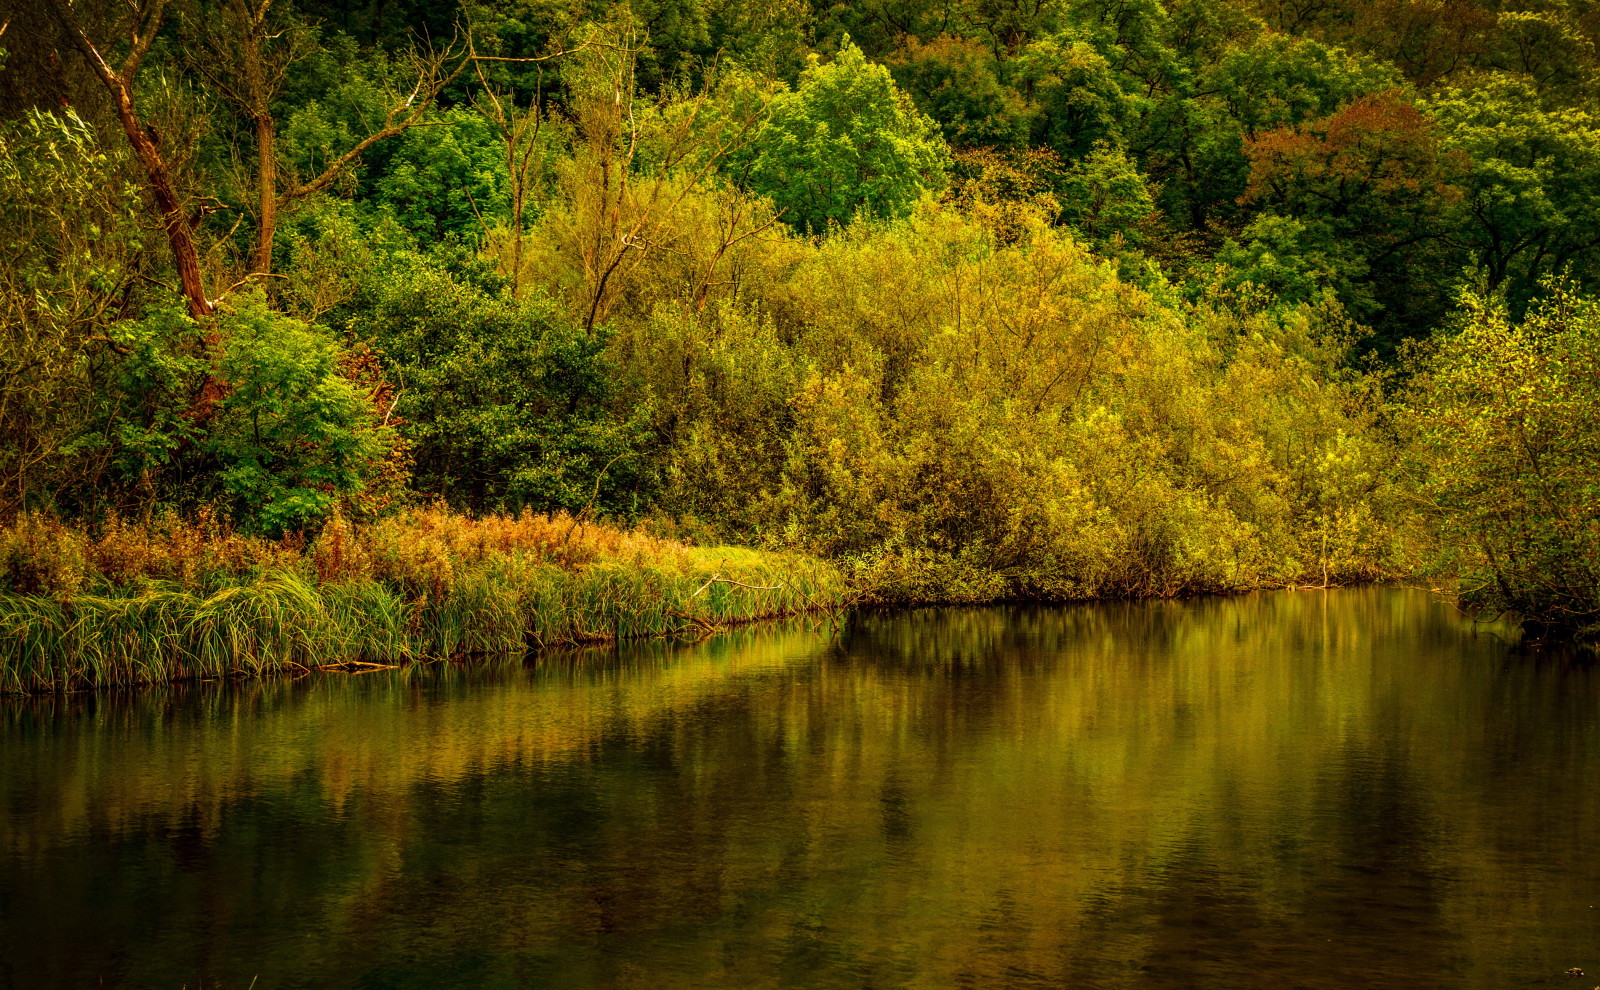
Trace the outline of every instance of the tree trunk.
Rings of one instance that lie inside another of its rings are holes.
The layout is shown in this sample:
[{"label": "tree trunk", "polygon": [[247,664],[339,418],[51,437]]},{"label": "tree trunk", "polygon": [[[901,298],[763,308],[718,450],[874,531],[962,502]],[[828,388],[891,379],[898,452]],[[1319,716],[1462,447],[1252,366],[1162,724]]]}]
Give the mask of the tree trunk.
[{"label": "tree trunk", "polygon": [[173,188],[169,170],[149,134],[140,124],[127,85],[113,76],[106,80],[113,97],[119,119],[135,154],[146,172],[151,190],[161,216],[190,314],[197,319],[209,315],[213,310],[202,281],[197,250],[189,223]]},{"label": "tree trunk", "polygon": [[[193,233],[173,187],[170,170],[151,136],[141,123],[133,103],[132,86],[140,61],[148,49],[161,20],[162,1],[155,3],[146,23],[140,21],[144,14],[138,12],[134,22],[131,50],[120,74],[111,68],[79,23],[68,1],[56,0],[54,9],[93,71],[107,89],[134,154],[144,169],[170,245],[190,314],[197,320],[212,313],[213,307],[204,289]],[[142,25],[148,28],[142,35],[139,29]]]},{"label": "tree trunk", "polygon": [[269,113],[260,110],[254,115],[259,161],[259,209],[257,242],[253,270],[261,275],[272,271],[277,206],[278,202],[275,149],[275,122]]}]

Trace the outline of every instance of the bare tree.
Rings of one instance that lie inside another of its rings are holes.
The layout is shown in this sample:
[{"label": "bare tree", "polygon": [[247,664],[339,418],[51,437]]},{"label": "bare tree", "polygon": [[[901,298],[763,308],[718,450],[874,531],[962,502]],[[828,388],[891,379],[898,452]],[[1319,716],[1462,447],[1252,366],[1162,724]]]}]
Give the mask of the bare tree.
[{"label": "bare tree", "polygon": [[257,234],[252,269],[258,273],[270,273],[278,203],[276,142],[277,126],[270,105],[281,90],[288,67],[296,58],[306,37],[303,27],[292,23],[270,24],[269,19],[273,0],[223,0],[217,16],[208,20],[194,65],[222,96],[252,122],[257,145]]},{"label": "bare tree", "polygon": [[504,62],[541,63],[582,50],[584,44],[570,50],[563,46],[557,51],[544,56],[521,58],[480,55],[469,35],[469,55],[481,87],[476,102],[480,112],[496,130],[504,146],[511,194],[512,282],[512,298],[520,298],[523,281],[523,255],[527,207],[534,183],[543,117],[540,105],[543,89],[543,73],[541,64],[538,85],[531,107],[519,108],[509,95],[498,91],[488,78],[484,67],[486,63]]}]

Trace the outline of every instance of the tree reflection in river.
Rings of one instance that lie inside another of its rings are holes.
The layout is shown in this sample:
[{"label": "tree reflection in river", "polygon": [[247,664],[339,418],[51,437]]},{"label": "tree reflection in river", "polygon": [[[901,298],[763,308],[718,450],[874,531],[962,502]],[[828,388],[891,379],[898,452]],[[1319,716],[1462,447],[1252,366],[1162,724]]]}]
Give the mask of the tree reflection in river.
[{"label": "tree reflection in river", "polygon": [[1374,589],[1135,604],[931,610],[857,617],[841,635],[818,623],[750,629],[698,645],[590,653],[519,666],[269,683],[71,702],[12,702],[1,708],[0,985],[249,986],[493,987],[564,986],[1515,986],[1548,981],[1572,965],[1600,971],[1600,867],[1593,824],[1600,820],[1600,681],[1589,668],[1517,656],[1419,593]]}]

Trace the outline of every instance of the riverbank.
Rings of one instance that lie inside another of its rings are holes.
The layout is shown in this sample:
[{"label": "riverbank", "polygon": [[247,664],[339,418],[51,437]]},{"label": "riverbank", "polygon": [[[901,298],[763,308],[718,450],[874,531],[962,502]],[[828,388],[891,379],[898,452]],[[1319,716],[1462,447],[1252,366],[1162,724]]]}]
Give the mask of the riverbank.
[{"label": "riverbank", "polygon": [[852,594],[840,570],[815,558],[721,547],[699,547],[557,515],[490,516],[476,519],[437,510],[422,509],[358,527],[336,518],[312,541],[294,537],[273,541],[241,535],[210,516],[191,522],[167,515],[137,525],[114,521],[92,534],[49,518],[26,516],[0,529],[0,692],[34,692],[299,672],[329,666],[350,669],[511,653],[553,645],[703,633],[723,626],[842,606]]}]

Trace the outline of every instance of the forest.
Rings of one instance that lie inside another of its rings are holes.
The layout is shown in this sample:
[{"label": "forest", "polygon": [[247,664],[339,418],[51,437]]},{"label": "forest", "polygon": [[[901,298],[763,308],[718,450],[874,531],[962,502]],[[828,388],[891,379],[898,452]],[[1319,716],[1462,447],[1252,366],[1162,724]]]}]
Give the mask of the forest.
[{"label": "forest", "polygon": [[677,631],[854,602],[914,603],[1164,596],[1412,579],[1558,639],[1600,639],[1600,9],[1584,0],[630,0],[16,0],[0,7],[0,689],[119,683],[341,662],[370,664]]}]

